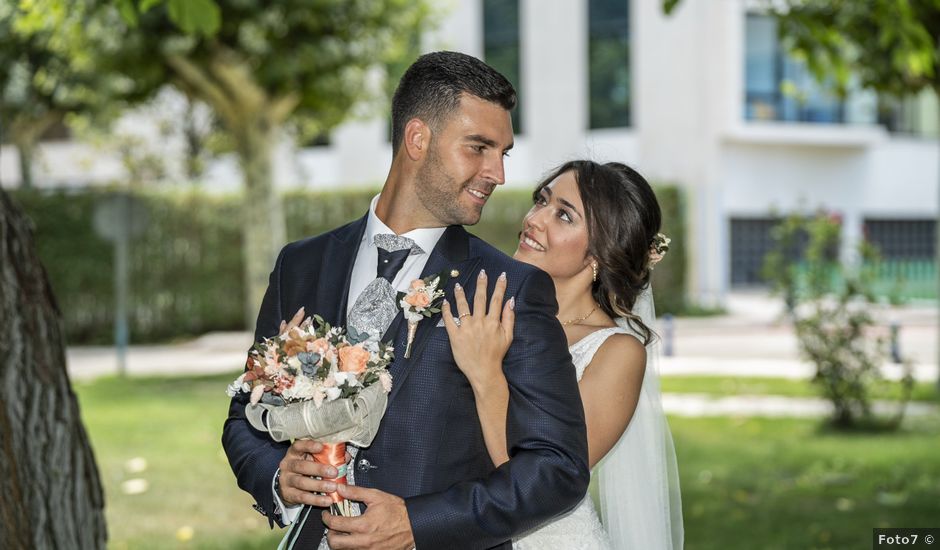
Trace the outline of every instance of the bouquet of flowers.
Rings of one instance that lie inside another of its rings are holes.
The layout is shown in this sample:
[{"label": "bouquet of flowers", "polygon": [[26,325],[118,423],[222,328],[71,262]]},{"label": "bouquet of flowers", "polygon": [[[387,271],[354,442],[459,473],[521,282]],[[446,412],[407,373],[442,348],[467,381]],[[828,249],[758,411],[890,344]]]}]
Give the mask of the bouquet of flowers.
[{"label": "bouquet of flowers", "polygon": [[[255,344],[249,354],[245,372],[229,385],[227,393],[231,396],[241,393],[250,393],[250,402],[246,409],[246,416],[254,428],[269,433],[274,441],[285,441],[297,438],[315,439],[324,443],[324,450],[314,457],[317,461],[335,466],[339,472],[337,483],[346,483],[346,442],[368,447],[375,436],[385,410],[392,380],[386,368],[394,358],[393,348],[386,344],[367,339],[368,335],[331,326],[318,315],[306,318],[299,326],[289,326],[279,335]],[[339,515],[350,515],[348,504],[337,493],[333,493],[331,511]]]}]

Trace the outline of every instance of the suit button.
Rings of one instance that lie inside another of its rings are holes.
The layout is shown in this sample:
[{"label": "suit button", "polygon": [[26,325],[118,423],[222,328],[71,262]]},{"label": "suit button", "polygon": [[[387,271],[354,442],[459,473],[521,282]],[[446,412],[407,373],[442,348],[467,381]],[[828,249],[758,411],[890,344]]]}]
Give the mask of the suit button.
[{"label": "suit button", "polygon": [[357,468],[360,471],[364,472],[373,469],[377,469],[377,466],[371,464],[371,462],[367,459],[363,458],[358,461]]}]

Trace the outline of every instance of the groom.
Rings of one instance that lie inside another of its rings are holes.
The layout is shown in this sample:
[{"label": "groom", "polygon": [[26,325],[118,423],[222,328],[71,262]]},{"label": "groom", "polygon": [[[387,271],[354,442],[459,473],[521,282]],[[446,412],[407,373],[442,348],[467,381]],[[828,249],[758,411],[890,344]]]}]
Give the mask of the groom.
[{"label": "groom", "polygon": [[[352,465],[355,486],[340,487],[340,494],[365,505],[363,515],[345,519],[321,511],[331,500],[315,493],[336,491],[335,483],[310,477],[335,478],[336,470],[309,459],[321,446],[315,442],[278,443],[249,426],[244,414],[246,398],[234,397],[221,439],[240,487],[254,496],[257,510],[281,524],[297,522],[289,540],[295,548],[317,548],[327,525],[331,548],[443,549],[509,547],[509,540],[574,507],[585,495],[589,479],[583,409],[564,333],[555,317],[557,309],[552,281],[543,271],[513,260],[463,229],[478,222],[489,195],[504,182],[503,156],[514,145],[509,111],[515,106],[515,90],[503,76],[476,58],[455,52],[437,52],[421,56],[404,74],[392,101],[393,161],[383,188],[364,217],[329,233],[286,245],[276,261],[257,321],[255,339],[277,335],[280,322],[304,306],[307,315],[318,314],[332,324],[373,329],[394,344],[393,386],[381,427],[370,447],[359,449]],[[401,312],[387,308],[389,288],[405,290],[413,279],[441,273],[451,276],[444,290],[452,302],[455,285],[463,285],[470,301],[481,269],[488,274],[490,294],[500,272],[508,274],[507,296],[515,296],[516,331],[503,368],[511,391],[507,422],[509,461],[496,469],[488,456],[469,383],[454,362],[440,313],[419,322],[409,358],[405,358],[408,328]]]}]

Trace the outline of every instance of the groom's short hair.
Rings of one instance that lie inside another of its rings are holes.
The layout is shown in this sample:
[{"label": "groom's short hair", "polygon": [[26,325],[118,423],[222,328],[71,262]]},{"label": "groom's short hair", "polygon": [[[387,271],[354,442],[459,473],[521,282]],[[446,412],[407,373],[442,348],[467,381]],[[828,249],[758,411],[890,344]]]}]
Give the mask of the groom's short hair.
[{"label": "groom's short hair", "polygon": [[461,94],[468,94],[499,105],[508,111],[514,108],[516,103],[516,92],[513,86],[503,75],[477,58],[458,52],[440,51],[422,55],[410,66],[402,77],[392,99],[392,137],[393,157],[397,152],[403,138],[405,125],[413,118],[419,118],[434,129],[438,129],[443,121],[459,106]]}]

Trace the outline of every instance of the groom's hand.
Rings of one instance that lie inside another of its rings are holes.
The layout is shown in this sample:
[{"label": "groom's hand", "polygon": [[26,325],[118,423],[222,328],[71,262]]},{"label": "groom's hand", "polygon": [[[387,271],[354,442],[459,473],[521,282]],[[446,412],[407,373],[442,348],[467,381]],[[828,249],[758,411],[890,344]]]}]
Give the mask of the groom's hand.
[{"label": "groom's hand", "polygon": [[374,489],[348,485],[340,485],[339,494],[344,498],[365,503],[367,507],[365,513],[357,517],[335,516],[326,511],[322,512],[323,523],[330,529],[327,536],[331,548],[335,550],[345,549],[392,550],[410,550],[416,546],[404,500],[397,496]]},{"label": "groom's hand", "polygon": [[[323,450],[323,443],[311,440],[296,440],[288,450],[285,456],[279,465],[280,471],[280,497],[286,505],[306,504],[319,507],[329,507],[333,500],[329,496],[316,494],[317,492],[324,493],[333,493],[338,485],[334,481],[325,481],[337,477],[337,471],[335,467],[317,462],[312,458],[314,454]],[[325,480],[319,480],[314,477],[321,477]]]}]

